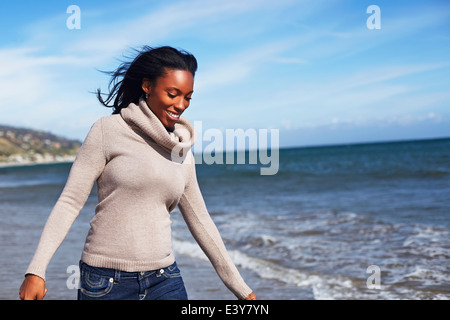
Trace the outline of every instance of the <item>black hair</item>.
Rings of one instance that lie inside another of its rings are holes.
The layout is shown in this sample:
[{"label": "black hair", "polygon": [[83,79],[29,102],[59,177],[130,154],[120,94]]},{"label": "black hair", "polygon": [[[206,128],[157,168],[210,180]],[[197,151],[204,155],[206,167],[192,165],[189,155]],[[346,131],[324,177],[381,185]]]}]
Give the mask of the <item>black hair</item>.
[{"label": "black hair", "polygon": [[[197,60],[193,55],[183,50],[178,50],[172,47],[166,46],[155,48],[145,46],[140,50],[136,50],[138,53],[133,61],[123,62],[115,71],[109,72],[104,72],[112,76],[108,87],[110,93],[104,94],[97,88],[97,97],[101,104],[107,107],[113,108],[113,114],[120,113],[121,108],[125,108],[131,103],[137,103],[144,93],[142,89],[142,82],[144,78],[149,79],[154,86],[158,78],[165,75],[167,70],[185,70],[190,72],[194,76],[197,69]],[[102,95],[107,95],[106,99],[102,99]],[[113,101],[112,105],[109,104]]]}]

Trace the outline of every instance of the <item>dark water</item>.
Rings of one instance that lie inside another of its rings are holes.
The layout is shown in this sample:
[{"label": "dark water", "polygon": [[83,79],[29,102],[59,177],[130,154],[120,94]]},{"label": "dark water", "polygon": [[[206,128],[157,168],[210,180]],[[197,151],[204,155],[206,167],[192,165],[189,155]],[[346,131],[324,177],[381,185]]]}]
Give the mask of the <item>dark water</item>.
[{"label": "dark water", "polygon": [[[450,245],[449,240],[450,212],[450,139],[287,149],[280,150],[279,172],[272,176],[260,176],[260,165],[197,165],[198,179],[209,210],[221,233],[235,263],[249,278],[249,285],[265,299],[450,299],[449,269]],[[0,298],[15,298],[25,270],[34,251],[45,221],[65,183],[71,164],[57,164],[10,168],[0,168],[0,233],[2,249],[0,275]],[[48,279],[65,284],[68,277],[66,267],[77,263],[96,203],[95,190],[48,268]],[[179,214],[173,212],[174,252],[181,257],[188,257],[193,264],[203,264],[205,258],[193,240]],[[55,298],[68,298],[67,287],[52,290]],[[380,272],[379,282],[367,281],[374,271],[368,266],[376,266]],[[211,283],[217,283],[217,277],[211,272]],[[369,285],[375,283],[381,285],[375,289]],[[69,298],[76,296],[71,292]]]}]

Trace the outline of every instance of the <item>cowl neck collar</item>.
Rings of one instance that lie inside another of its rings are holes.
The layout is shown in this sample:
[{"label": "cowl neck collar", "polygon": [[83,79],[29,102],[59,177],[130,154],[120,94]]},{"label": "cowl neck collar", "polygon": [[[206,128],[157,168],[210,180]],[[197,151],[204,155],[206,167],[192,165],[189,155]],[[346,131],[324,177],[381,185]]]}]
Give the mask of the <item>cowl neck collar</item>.
[{"label": "cowl neck collar", "polygon": [[138,104],[131,103],[125,108],[121,109],[120,113],[125,122],[132,127],[136,127],[160,146],[164,149],[171,153],[172,157],[184,157],[195,141],[195,131],[192,125],[187,119],[182,116],[179,119],[176,123],[172,131],[168,130],[157,117],[148,106],[145,100],[141,98]]}]

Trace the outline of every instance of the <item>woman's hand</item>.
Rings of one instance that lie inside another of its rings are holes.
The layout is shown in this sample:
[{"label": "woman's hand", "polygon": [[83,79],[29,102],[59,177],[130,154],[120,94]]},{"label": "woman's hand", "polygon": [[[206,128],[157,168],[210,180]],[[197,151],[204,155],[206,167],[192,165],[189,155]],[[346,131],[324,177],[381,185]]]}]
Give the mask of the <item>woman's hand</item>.
[{"label": "woman's hand", "polygon": [[20,288],[20,300],[42,300],[48,291],[45,287],[45,283],[44,279],[32,274],[27,274]]},{"label": "woman's hand", "polygon": [[252,293],[248,295],[245,299],[246,300],[257,300],[256,296],[252,291]]}]

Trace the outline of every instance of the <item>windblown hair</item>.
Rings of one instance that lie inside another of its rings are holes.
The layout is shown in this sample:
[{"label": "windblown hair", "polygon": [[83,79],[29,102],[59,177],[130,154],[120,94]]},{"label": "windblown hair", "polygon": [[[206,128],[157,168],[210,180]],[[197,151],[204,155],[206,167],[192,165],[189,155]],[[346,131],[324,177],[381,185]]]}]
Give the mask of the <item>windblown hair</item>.
[{"label": "windblown hair", "polygon": [[[97,97],[101,104],[107,107],[113,108],[113,114],[118,114],[122,108],[126,108],[132,102],[137,104],[140,98],[145,94],[142,88],[142,82],[144,78],[149,79],[154,86],[158,78],[165,75],[168,70],[185,70],[190,72],[194,76],[197,69],[197,60],[193,55],[185,51],[178,50],[172,47],[166,46],[155,48],[144,46],[138,53],[133,61],[123,62],[114,72],[103,72],[112,76],[108,87],[109,93],[105,94],[99,89],[97,89]],[[102,95],[106,95],[106,99],[102,99]]]}]

